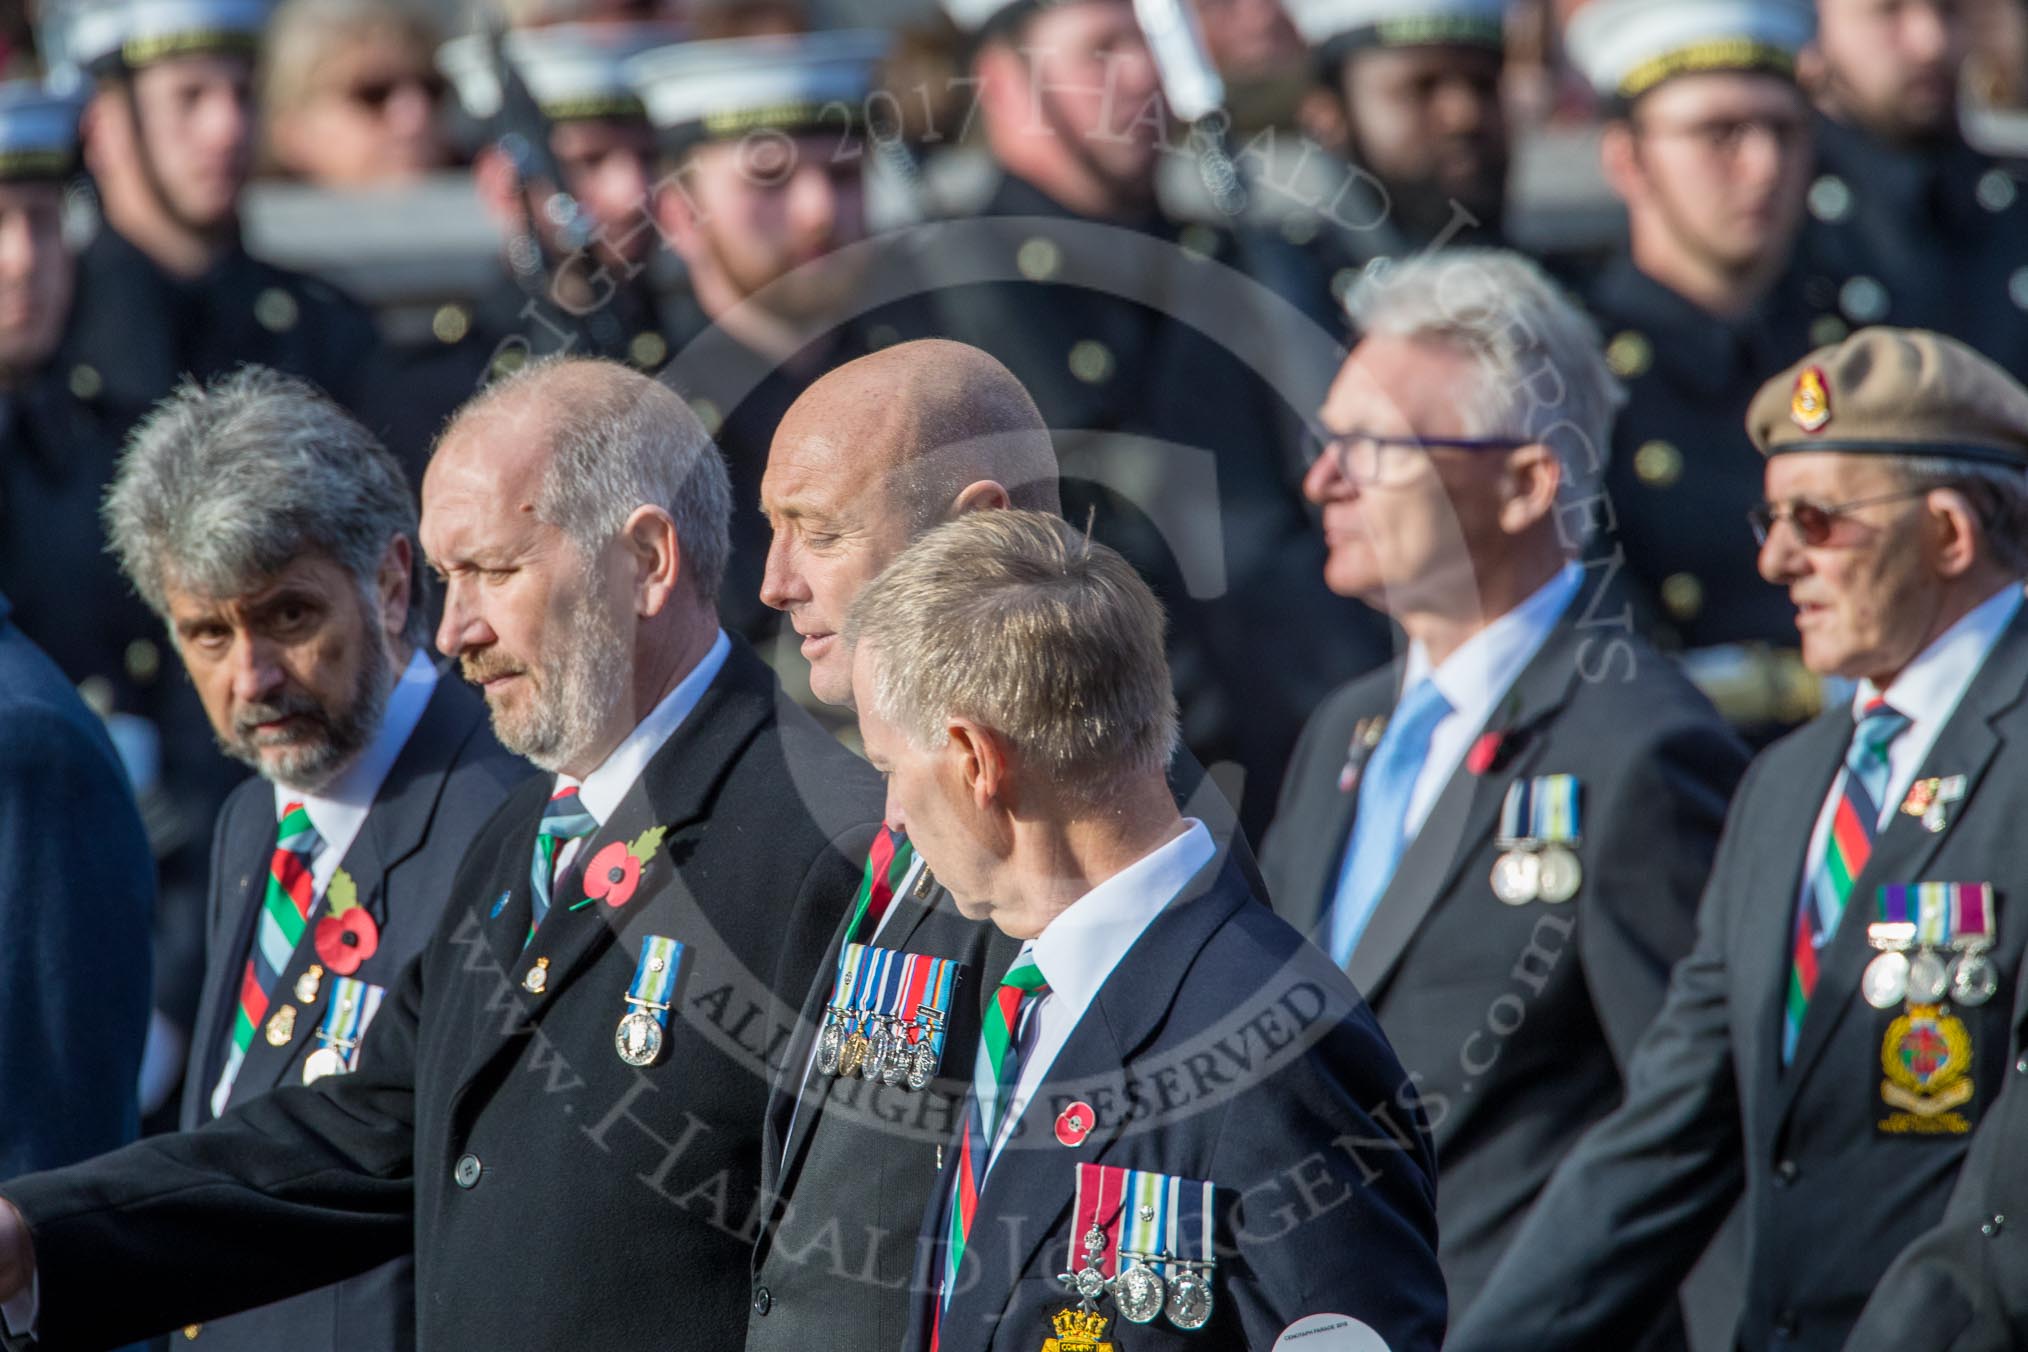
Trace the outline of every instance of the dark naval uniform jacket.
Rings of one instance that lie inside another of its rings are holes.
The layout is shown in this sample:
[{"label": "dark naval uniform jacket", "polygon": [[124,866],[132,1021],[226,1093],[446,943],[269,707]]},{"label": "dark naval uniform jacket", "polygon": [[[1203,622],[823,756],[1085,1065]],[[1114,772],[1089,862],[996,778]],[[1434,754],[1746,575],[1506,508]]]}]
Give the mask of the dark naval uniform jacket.
[{"label": "dark naval uniform jacket", "polygon": [[[389,991],[441,922],[466,848],[516,785],[531,776],[533,767],[501,748],[489,729],[484,701],[453,672],[441,673],[424,712],[388,772],[342,864],[377,927],[378,947],[350,975]],[[182,1127],[189,1131],[213,1119],[210,1100],[223,1070],[246,963],[264,901],[276,831],[274,787],[258,777],[234,792],[220,815],[212,855],[207,975],[182,1104]],[[245,1313],[186,1328],[187,1340],[207,1349],[352,1349],[412,1347],[415,1336],[413,1261],[406,1255],[363,1276]],[[323,970],[310,928],[272,992],[271,1009],[293,1011],[292,1035],[277,1046],[266,1036],[255,1036],[230,1090],[227,1109],[303,1077],[303,1062],[320,1043],[316,1035],[333,996],[336,974]]]},{"label": "dark naval uniform jacket", "polygon": [[146,838],[122,770],[104,730],[55,665],[10,621],[8,600],[0,595],[0,859],[0,933],[0,1075],[0,1177],[79,1161],[131,1139],[138,1128],[136,1086],[150,1004],[149,917],[154,884]]},{"label": "dark naval uniform jacket", "polygon": [[1938,1224],[1909,1245],[1880,1279],[1845,1347],[1848,1352],[2011,1352],[2028,1344],[2028,1246],[2024,1246],[2022,1217],[2028,1216],[2028,1172],[2021,1169],[2021,1143],[2028,1138],[2028,980],[2017,977],[2012,1003],[2009,1055],[2014,1059],[1973,1140]]},{"label": "dark naval uniform jacket", "polygon": [[1246,774],[1234,804],[1251,834],[1265,828],[1283,767],[1306,714],[1336,682],[1380,664],[1391,651],[1386,626],[1360,604],[1333,596],[1322,584],[1323,542],[1300,496],[1308,418],[1321,402],[1340,355],[1334,336],[1231,266],[1239,258],[1230,237],[1204,224],[1182,226],[1154,214],[1132,227],[1082,219],[1022,180],[1005,175],[979,216],[918,228],[927,333],[980,346],[1007,365],[1029,391],[1054,435],[1061,468],[1064,516],[1080,525],[1095,511],[1095,535],[1132,561],[1165,603],[1184,741],[1208,767],[1235,762]]},{"label": "dark naval uniform jacket", "polygon": [[1987,156],[1954,131],[1932,147],[1895,147],[1833,118],[1817,118],[1818,176],[1809,189],[1809,218],[1798,244],[1798,259],[1815,305],[1833,307],[1855,328],[1875,324],[1932,329],[1960,339],[2022,379],[2028,379],[2028,199],[2028,164]]},{"label": "dark naval uniform jacket", "polygon": [[[1208,862],[1122,957],[1070,1033],[988,1174],[940,1333],[939,1352],[1030,1352],[1052,1337],[1054,1316],[1078,1303],[1058,1278],[1068,1267],[1080,1164],[1149,1171],[1215,1185],[1213,1307],[1208,1325],[1188,1333],[1161,1319],[1140,1328],[1123,1322],[1111,1297],[1100,1301],[1115,1346],[1173,1351],[1271,1347],[1285,1327],[1311,1314],[1349,1315],[1376,1330],[1396,1352],[1436,1352],[1445,1326],[1444,1281],[1436,1259],[1435,1167],[1425,1123],[1384,1035],[1343,975],[1264,905],[1231,855]],[[924,1352],[944,1258],[941,1230],[947,1175],[925,1205],[907,1350]],[[1072,1144],[1056,1133],[1058,1120],[1074,1102],[1093,1110],[1095,1122]],[[957,1168],[962,1124],[943,1152],[946,1170]]]},{"label": "dark naval uniform jacket", "polygon": [[2027,933],[2014,865],[2028,793],[2019,750],[2028,743],[2028,614],[2015,614],[1916,772],[1918,779],[1964,775],[1963,794],[1932,829],[1902,809],[1879,834],[1821,963],[1792,1064],[1780,1063],[1797,903],[1814,826],[1848,749],[1855,725],[1849,707],[1832,710],[1762,753],[1740,786],[1700,909],[1696,948],[1673,972],[1666,1003],[1632,1058],[1626,1103],[1584,1137],[1564,1160],[1479,1300],[1453,1334],[1459,1350],[1620,1347],[1676,1285],[1743,1191],[1747,1229],[1747,1294],[1736,1335],[1741,1348],[1839,1349],[1895,1255],[1939,1222],[1972,1138],[1958,1130],[1985,1122],[2013,1064],[2009,1000],[1952,1009],[1942,1032],[1968,1040],[1940,1070],[1939,1092],[1959,1081],[1971,1088],[1958,1122],[1927,1133],[1901,1131],[1885,1093],[1908,1026],[1901,1005],[1877,1011],[1859,993],[1879,885],[1928,881],[1989,881],[1997,890],[1997,963],[2003,991],[2013,990]]},{"label": "dark naval uniform jacket", "polygon": [[[1635,1044],[1661,1007],[1671,965],[1691,948],[1696,899],[1708,873],[1728,800],[1747,762],[1744,748],[1669,660],[1624,627],[1622,602],[1604,604],[1589,585],[1578,594],[1491,717],[1478,745],[1498,750],[1458,766],[1404,856],[1347,966],[1409,1073],[1431,1122],[1441,1173],[1439,1231],[1454,1310],[1467,1310],[1559,1160],[1583,1130],[1618,1104]],[[1328,943],[1331,909],[1356,813],[1357,793],[1341,789],[1341,774],[1367,726],[1391,713],[1400,677],[1388,670],[1354,682],[1326,701],[1304,733],[1263,855],[1276,909],[1300,930]],[[1503,904],[1492,889],[1502,806],[1512,785],[1554,773],[1574,775],[1579,785],[1581,886],[1569,903]]]},{"label": "dark naval uniform jacket", "polygon": [[[1605,481],[1614,524],[1600,533],[1597,553],[1620,554],[1646,629],[1668,649],[1701,649],[1756,644],[1795,650],[1796,634],[1787,594],[1759,577],[1747,512],[1762,501],[1765,463],[1745,432],[1746,409],[1762,384],[1813,350],[1813,313],[1793,275],[1777,285],[1752,312],[1736,321],[1718,318],[1647,275],[1623,252],[1600,273],[1585,300],[1607,344],[1607,360],[1629,394],[1615,424]],[[1765,721],[1799,724],[1819,711],[1811,705]]]},{"label": "dark naval uniform jacket", "polygon": [[[789,703],[753,653],[739,646],[600,831],[581,843],[587,862],[616,842],[638,849],[664,831],[622,904],[587,897],[581,868],[559,877],[549,918],[528,943],[532,841],[552,785],[527,782],[478,835],[458,875],[444,922],[380,1009],[357,1072],[260,1094],[199,1131],[151,1139],[77,1169],[17,1179],[3,1189],[30,1222],[41,1286],[41,1334],[52,1347],[97,1347],[323,1286],[414,1251],[419,1348],[738,1346],[745,1327],[768,1089],[824,949],[792,936],[827,935],[854,888],[881,799],[877,776]],[[615,1038],[647,935],[685,944],[661,1055],[645,1067],[622,1061]]]}]

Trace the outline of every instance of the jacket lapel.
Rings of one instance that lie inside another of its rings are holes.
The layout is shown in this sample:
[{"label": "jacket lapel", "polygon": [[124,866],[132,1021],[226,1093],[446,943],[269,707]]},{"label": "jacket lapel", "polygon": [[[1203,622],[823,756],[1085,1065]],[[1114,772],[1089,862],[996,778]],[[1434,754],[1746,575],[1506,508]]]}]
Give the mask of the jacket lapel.
[{"label": "jacket lapel", "polygon": [[[1783,1111],[1793,1104],[1797,1089],[1854,1002],[1860,975],[1870,956],[1866,928],[1876,916],[1876,889],[1883,884],[1916,882],[1949,835],[1955,817],[1947,816],[1943,832],[1930,832],[1918,818],[1899,811],[1899,802],[1854,885],[1835,935],[1826,948],[1817,991],[1806,1014],[1793,1063],[1784,1083]],[[2002,735],[1995,725],[2000,716],[2020,701],[2028,674],[2028,625],[2022,612],[2005,630],[1917,771],[1916,779],[1965,775],[1965,800],[1972,798],[2001,745]]]},{"label": "jacket lapel", "polygon": [[[1299,854],[1296,870],[1289,880],[1291,896],[1274,898],[1278,908],[1297,930],[1328,947],[1328,921],[1336,896],[1339,874],[1357,813],[1357,779],[1373,751],[1378,732],[1396,699],[1401,673],[1397,667],[1386,682],[1372,681],[1373,700],[1349,711],[1345,726],[1334,729],[1325,750],[1335,759],[1336,744],[1341,738],[1347,746],[1339,779],[1318,793],[1308,820],[1291,824],[1315,845]],[[1353,774],[1352,786],[1345,788],[1343,778],[1347,769]],[[1360,735],[1369,728],[1375,736]]]},{"label": "jacket lapel", "polygon": [[1542,746],[1541,726],[1563,706],[1577,677],[1576,631],[1572,620],[1581,599],[1574,600],[1481,731],[1502,733],[1503,773],[1473,774],[1469,754],[1453,773],[1425,823],[1405,852],[1346,968],[1352,982],[1371,1001],[1378,996],[1431,909],[1451,889],[1467,861],[1477,857],[1476,843],[1494,833],[1509,783],[1533,770]]},{"label": "jacket lapel", "polygon": [[221,893],[218,922],[209,937],[217,951],[232,955],[232,961],[211,963],[196,1028],[197,1041],[187,1073],[199,1076],[195,1097],[186,1091],[182,1125],[187,1130],[211,1119],[209,1098],[224,1069],[226,1048],[237,1009],[240,988],[266,886],[276,827],[271,789],[252,796],[244,809],[229,816],[228,836],[217,854],[224,867],[214,885]]},{"label": "jacket lapel", "polygon": [[[968,1352],[986,1347],[994,1318],[1006,1305],[1009,1279],[1035,1264],[1075,1200],[1076,1164],[1100,1160],[1126,1124],[1124,1115],[1099,1120],[1075,1150],[1054,1144],[1055,1100],[1070,1094],[1095,1103],[1094,1089],[1111,1088],[1114,1102],[1126,1103],[1125,1082],[1131,1059],[1154,1036],[1207,941],[1252,895],[1238,867],[1226,856],[1207,865],[1134,945],[1106,981],[1047,1071],[1047,1091],[1029,1102],[1013,1135],[990,1171],[963,1259],[974,1275],[962,1278],[943,1324],[943,1352]],[[921,1234],[935,1236],[959,1151],[946,1149],[946,1168],[927,1205]],[[933,1272],[941,1270],[941,1242],[919,1245]]]}]

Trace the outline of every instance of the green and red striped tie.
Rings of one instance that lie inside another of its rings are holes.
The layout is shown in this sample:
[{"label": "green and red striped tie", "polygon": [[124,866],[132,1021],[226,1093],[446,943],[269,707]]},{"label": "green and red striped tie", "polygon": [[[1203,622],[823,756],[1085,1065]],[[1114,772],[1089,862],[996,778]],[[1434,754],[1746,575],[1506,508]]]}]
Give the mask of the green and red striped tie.
[{"label": "green and red striped tie", "polygon": [[971,1090],[966,1102],[965,1130],[954,1169],[946,1210],[948,1221],[944,1268],[932,1319],[931,1352],[937,1351],[942,1316],[957,1285],[959,1266],[991,1165],[993,1146],[1005,1121],[1008,1101],[1020,1074],[1022,1018],[1049,989],[1029,946],[1025,946],[1001,983],[985,1013]]},{"label": "green and red striped tie", "polygon": [[1887,789],[1891,774],[1888,747],[1911,724],[1911,719],[1878,698],[1866,706],[1857,723],[1836,790],[1836,806],[1821,858],[1807,876],[1799,901],[1786,1003],[1782,1061],[1785,1066],[1792,1061],[1806,1012],[1818,981],[1820,951],[1835,933],[1855,883],[1870,858],[1879,823],[1879,804]]},{"label": "green and red striped tie", "polygon": [[238,1008],[232,1028],[226,1066],[213,1095],[214,1112],[222,1111],[251,1042],[266,1016],[272,995],[308,927],[315,902],[312,867],[324,844],[301,802],[287,804],[280,819],[252,947],[242,978]]},{"label": "green and red striped tie", "polygon": [[845,942],[868,943],[877,931],[882,918],[896,894],[914,859],[913,849],[907,838],[883,826],[871,843],[861,883],[855,895],[851,921],[846,932]]}]

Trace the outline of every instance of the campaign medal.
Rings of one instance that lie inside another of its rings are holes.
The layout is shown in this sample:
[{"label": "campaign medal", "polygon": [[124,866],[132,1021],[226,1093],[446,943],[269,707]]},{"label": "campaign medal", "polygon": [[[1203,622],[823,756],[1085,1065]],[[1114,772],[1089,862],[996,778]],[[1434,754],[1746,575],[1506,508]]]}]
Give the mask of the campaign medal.
[{"label": "campaign medal", "polygon": [[265,1025],[264,1035],[269,1045],[278,1048],[286,1046],[293,1040],[298,1012],[293,1006],[284,1004],[274,1012]]},{"label": "campaign medal", "polygon": [[871,1031],[867,1061],[864,1071],[865,1079],[875,1083],[888,1083],[889,1069],[895,1058],[895,1036],[892,1020],[876,1013],[870,1020]]},{"label": "campaign medal", "polygon": [[1492,891],[1499,900],[1511,906],[1524,905],[1538,898],[1541,874],[1540,859],[1536,854],[1516,849],[1504,852],[1496,860],[1491,876]]},{"label": "campaign medal", "polygon": [[815,1062],[818,1073],[832,1077],[838,1071],[843,1041],[843,1035],[840,1025],[840,1009],[834,1005],[827,1007],[824,1025],[817,1041]]},{"label": "campaign medal", "polygon": [[1113,1293],[1122,1317],[1135,1324],[1149,1324],[1162,1312],[1167,1298],[1166,1286],[1152,1268],[1143,1264],[1137,1255],[1126,1258],[1128,1264],[1114,1280]]},{"label": "campaign medal", "polygon": [[1943,1000],[1949,988],[1950,978],[1946,961],[1933,950],[1925,948],[1909,959],[1907,977],[1907,998],[1913,1004],[1934,1004]]},{"label": "campaign medal", "polygon": [[1952,960],[1950,999],[1954,1004],[1971,1008],[1983,1006],[1998,992],[1999,980],[1996,966],[1987,955],[1995,940],[1992,890],[1987,884],[1959,884],[1955,904],[1955,933],[1951,942],[1958,955]]},{"label": "campaign medal", "polygon": [[320,993],[322,980],[324,976],[324,968],[320,965],[313,964],[298,976],[293,988],[296,999],[305,1006],[315,1003]]},{"label": "campaign medal", "polygon": [[841,1052],[838,1074],[842,1077],[849,1077],[859,1074],[865,1065],[870,1047],[869,1039],[856,1028],[845,1037]]},{"label": "campaign medal", "polygon": [[1503,851],[1496,860],[1490,882],[1496,898],[1509,905],[1521,906],[1537,900],[1559,905],[1573,899],[1581,887],[1584,871],[1574,848],[1580,840],[1579,780],[1573,775],[1561,774],[1518,780],[1511,784],[1502,805],[1500,829],[1495,844]]},{"label": "campaign medal", "polygon": [[931,1083],[939,1066],[943,1019],[940,1011],[926,1007],[918,1010],[918,1023],[915,1029],[906,1078],[907,1087],[913,1091],[922,1091]]},{"label": "campaign medal", "polygon": [[849,943],[843,948],[833,998],[834,1021],[823,1034],[836,1044],[835,1059],[820,1038],[819,1069],[825,1074],[862,1075],[868,1081],[915,1091],[928,1087],[940,1066],[949,1009],[961,964],[955,960]]},{"label": "campaign medal", "polygon": [[1166,1312],[1172,1326],[1189,1332],[1209,1323],[1213,1304],[1210,1271],[1216,1265],[1211,1249],[1214,1184],[1149,1171],[1082,1163],[1079,1168],[1071,1260],[1075,1266],[1080,1247],[1085,1255],[1082,1269],[1062,1276],[1067,1285],[1080,1280],[1089,1288],[1088,1272],[1102,1279],[1103,1288],[1113,1296],[1121,1317],[1134,1324],[1147,1324]]},{"label": "campaign medal", "polygon": [[1957,959],[1952,966],[1950,999],[1954,1004],[1974,1008],[1984,1005],[1997,993],[1999,985],[1997,970],[1992,961],[1981,952],[1970,952]]},{"label": "campaign medal", "polygon": [[816,1048],[816,1065],[820,1074],[834,1076],[844,1073],[843,1055],[852,1021],[855,993],[864,969],[867,950],[864,945],[848,944],[841,951],[830,1004],[826,1007],[826,1020]]},{"label": "campaign medal", "polygon": [[1209,1322],[1214,1304],[1209,1274],[1193,1265],[1185,1267],[1170,1285],[1166,1313],[1169,1322],[1180,1330],[1190,1331],[1200,1329]]},{"label": "campaign medal", "polygon": [[1902,952],[1886,951],[1876,955],[1864,970],[1861,983],[1862,995],[1874,1009],[1887,1010],[1903,1002],[1908,992],[1908,959]]},{"label": "campaign medal", "polygon": [[1562,845],[1548,845],[1540,856],[1538,892],[1543,901],[1553,903],[1562,903],[1571,900],[1576,894],[1582,882],[1582,869],[1576,854]]},{"label": "campaign medal", "polygon": [[349,1073],[356,1068],[359,1047],[369,1026],[384,1001],[385,989],[352,977],[338,977],[323,1019],[315,1034],[319,1045],[305,1060],[302,1077],[306,1085],[331,1075]]},{"label": "campaign medal", "polygon": [[659,1059],[665,1044],[669,1013],[680,976],[685,949],[682,943],[671,938],[651,934],[643,936],[636,972],[625,997],[628,1010],[615,1029],[615,1048],[622,1062],[638,1068],[650,1066]]}]

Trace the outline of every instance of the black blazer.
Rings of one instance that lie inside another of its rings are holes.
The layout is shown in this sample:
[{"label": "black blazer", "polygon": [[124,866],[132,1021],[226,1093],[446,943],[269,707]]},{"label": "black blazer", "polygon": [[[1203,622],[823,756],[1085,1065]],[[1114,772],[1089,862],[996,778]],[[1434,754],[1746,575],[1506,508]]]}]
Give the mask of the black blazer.
[{"label": "black blazer", "polygon": [[[1564,1151],[1620,1100],[1626,1060],[1662,1001],[1669,967],[1691,947],[1695,907],[1746,752],[1701,694],[1655,648],[1621,630],[1585,627],[1589,591],[1579,594],[1493,715],[1487,728],[1505,734],[1498,756],[1482,775],[1460,764],[1404,858],[1347,967],[1414,1080],[1432,1124],[1443,1181],[1439,1205],[1441,1250],[1454,1311],[1466,1310]],[[1391,671],[1354,682],[1321,707],[1303,736],[1266,849],[1266,872],[1276,908],[1300,930],[1328,944],[1329,910],[1355,815],[1356,796],[1339,785],[1358,722],[1392,710],[1400,677]],[[1503,905],[1490,889],[1501,806],[1515,781],[1558,773],[1575,774],[1580,784],[1582,886],[1570,904]]]},{"label": "black blazer", "polygon": [[[743,1333],[767,1091],[823,951],[783,937],[830,932],[855,883],[882,796],[876,775],[786,699],[760,659],[738,642],[724,669],[579,857],[667,828],[630,902],[570,910],[584,895],[580,871],[560,878],[550,919],[528,947],[528,858],[550,784],[527,782],[480,833],[459,874],[445,921],[382,1008],[356,1074],[262,1094],[200,1131],[152,1139],[78,1169],[22,1178],[5,1189],[33,1228],[46,1340],[61,1347],[100,1346],[279,1298],[358,1273],[414,1248],[420,1348],[736,1346]],[[614,1042],[644,935],[676,937],[689,947],[662,1057],[644,1070],[622,1062]],[[545,959],[547,981],[533,994],[527,976]]]},{"label": "black blazer", "polygon": [[[941,1352],[1031,1352],[1052,1335],[1051,1315],[1073,1303],[1056,1277],[1067,1263],[1078,1164],[1086,1162],[1156,1171],[1218,1185],[1216,1298],[1212,1322],[1199,1332],[1181,1333],[1162,1320],[1141,1329],[1114,1320],[1113,1338],[1135,1349],[1270,1348],[1285,1327],[1310,1313],[1346,1314],[1372,1325],[1396,1352],[1434,1352],[1443,1338],[1446,1299],[1435,1250],[1434,1161],[1425,1124],[1382,1033],[1341,973],[1258,901],[1236,859],[1210,862],[1123,957],[1067,1040],[988,1178],[940,1337]],[[933,1189],[923,1215],[907,1349],[928,1347],[930,1303],[944,1264],[940,1221],[947,1176]],[[1093,1107],[1098,1121],[1079,1146],[1065,1148],[1053,1134],[1057,1117],[1074,1101]],[[944,1152],[948,1170],[958,1159],[956,1131]]]},{"label": "black blazer", "polygon": [[[515,786],[533,775],[533,768],[501,747],[491,733],[484,701],[452,671],[441,673],[422,716],[388,773],[342,864],[379,928],[379,946],[353,976],[389,990],[442,921],[465,850]],[[198,1028],[182,1103],[182,1127],[188,1131],[212,1119],[211,1094],[222,1071],[242,979],[264,897],[276,826],[272,784],[255,777],[229,797],[214,834],[208,908],[208,961]],[[185,1329],[205,1349],[329,1348],[333,1352],[414,1346],[413,1261],[405,1256],[362,1276],[255,1310]],[[314,1002],[295,1000],[294,985],[317,960],[311,931],[306,933],[271,999],[271,1009],[296,1008],[295,1036],[279,1049],[257,1033],[229,1095],[228,1108],[281,1085],[297,1083],[336,984],[327,972]]]},{"label": "black blazer", "polygon": [[[1743,1189],[1748,1230],[1747,1293],[1737,1337],[1743,1346],[1837,1350],[1895,1254],[1938,1221],[1969,1144],[1966,1135],[1890,1135],[1880,1131],[1883,1047],[1902,1006],[1876,1012],[1858,992],[1870,954],[1866,930],[1881,883],[1990,881],[1998,890],[1996,964],[2011,987],[2028,929],[2017,880],[2021,823],[2027,819],[2028,615],[2017,615],[1975,677],[1917,773],[1919,778],[1966,775],[1966,794],[1938,834],[1900,811],[1878,838],[1837,932],[1827,946],[1792,1066],[1781,1068],[1780,1049],[1795,911],[1811,832],[1853,733],[1849,706],[1832,711],[1771,747],[1754,762],[1734,804],[1700,911],[1697,947],[1673,972],[1666,1003],[1632,1059],[1627,1101],[1583,1139],[1565,1160],[1453,1340],[1460,1350],[1617,1347],[1681,1278]],[[1972,1042],[1973,1101],[1961,1110],[1976,1126],[2009,1068],[2009,1006],[1998,998],[1982,1007],[1955,1010]]]},{"label": "black blazer", "polygon": [[1972,1142],[1939,1222],[1905,1249],[1881,1278],[1845,1346],[1847,1352],[2015,1352],[2028,1344],[2028,1236],[2024,1236],[2023,1218],[2028,1216],[2028,1170],[2022,1169],[2022,1144],[2028,1140],[2028,978],[2018,977],[2012,1005],[2011,1065]]}]

